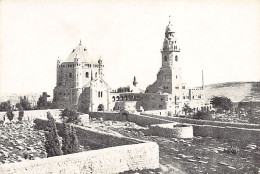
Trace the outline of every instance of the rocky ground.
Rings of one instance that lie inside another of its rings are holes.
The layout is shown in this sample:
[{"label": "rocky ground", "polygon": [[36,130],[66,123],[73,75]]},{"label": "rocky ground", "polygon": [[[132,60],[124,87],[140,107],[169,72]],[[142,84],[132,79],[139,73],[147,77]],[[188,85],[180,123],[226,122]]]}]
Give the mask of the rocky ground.
[{"label": "rocky ground", "polygon": [[0,142],[0,164],[18,162],[31,159],[43,158],[47,157],[46,151],[44,145],[45,139],[44,132],[42,131],[36,131],[33,129],[33,125],[29,122],[25,122],[21,123],[16,123],[1,125],[0,130],[1,132],[0,137],[1,135]]},{"label": "rocky ground", "polygon": [[161,170],[136,172],[127,172],[130,173],[258,173],[260,170],[260,141],[258,144],[249,142],[231,141],[215,139],[209,137],[205,138],[199,137],[195,137],[192,139],[184,139],[168,138],[146,135],[146,128],[143,128],[133,123],[120,122],[114,121],[105,121],[103,122],[95,121],[90,124],[97,129],[109,132],[119,133],[126,136],[135,138],[157,142],[160,148],[160,158]]}]

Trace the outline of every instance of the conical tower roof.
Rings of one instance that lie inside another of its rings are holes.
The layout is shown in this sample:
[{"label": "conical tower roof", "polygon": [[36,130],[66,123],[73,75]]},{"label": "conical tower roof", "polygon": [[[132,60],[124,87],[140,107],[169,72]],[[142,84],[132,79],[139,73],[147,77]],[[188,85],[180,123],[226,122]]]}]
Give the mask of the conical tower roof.
[{"label": "conical tower roof", "polygon": [[83,46],[81,42],[80,40],[79,46],[78,44],[75,49],[74,48],[68,57],[65,61],[66,62],[74,62],[74,58],[80,58],[81,60],[81,62],[92,62],[92,58],[88,55],[86,47]]}]

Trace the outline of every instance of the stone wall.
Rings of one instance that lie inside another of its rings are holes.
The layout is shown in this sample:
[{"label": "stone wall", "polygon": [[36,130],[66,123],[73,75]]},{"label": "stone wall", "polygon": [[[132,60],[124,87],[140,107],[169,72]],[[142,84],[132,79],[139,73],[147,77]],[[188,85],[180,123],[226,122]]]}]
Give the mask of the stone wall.
[{"label": "stone wall", "polygon": [[[249,124],[231,123],[203,120],[186,119],[182,118],[167,117],[145,114],[147,115],[128,114],[127,119],[128,121],[133,122],[141,126],[145,127],[154,124],[163,124],[176,122],[189,124],[193,126],[193,130],[194,136],[211,137],[222,139],[235,139],[243,141],[260,142],[260,125]],[[106,120],[115,120],[122,121],[126,117],[124,117],[118,113],[107,113],[103,112],[101,115],[99,112],[91,114],[97,118],[101,116]]]},{"label": "stone wall", "polygon": [[242,128],[255,129],[260,129],[260,125],[258,124],[249,124],[241,123],[223,122],[219,121],[201,120],[191,119],[175,117],[167,117],[156,115],[142,113],[142,115],[150,116],[151,117],[161,119],[166,119],[172,121],[178,122],[191,124],[204,125],[218,126],[227,127],[227,126],[232,127]]},{"label": "stone wall", "polygon": [[29,173],[36,174],[51,174],[56,173],[69,174],[73,173],[74,174],[88,173],[97,174],[109,174],[132,170],[153,169],[159,168],[159,148],[157,144],[152,142],[143,143],[131,145],[127,145],[95,150],[73,154],[66,155],[48,158],[28,161],[24,162],[0,165],[0,173],[9,174],[25,174]]},{"label": "stone wall", "polygon": [[[85,127],[74,125],[73,125],[76,129],[76,131],[80,144],[84,146],[88,146],[92,149],[97,149],[111,147],[123,145],[136,144],[142,142],[144,142],[136,139],[127,138],[122,136],[123,137],[115,136],[115,135],[100,131],[95,130]],[[47,124],[47,120],[39,119],[35,119],[34,121],[36,129],[45,130]],[[63,127],[62,123],[55,122],[58,130],[58,133],[61,137],[63,134]]]},{"label": "stone wall", "polygon": [[[49,111],[52,115],[54,118],[58,118],[61,111],[58,109],[50,109],[46,110],[28,110],[24,111],[24,119],[27,120],[29,119],[32,120],[36,118],[47,118],[47,112]],[[15,114],[14,119],[15,120],[17,120],[19,111],[14,111],[13,113]],[[0,119],[2,120],[4,116],[7,113],[5,112],[0,112]],[[9,120],[7,119],[9,118],[5,117],[6,120]]]},{"label": "stone wall", "polygon": [[101,118],[104,120],[124,121],[129,121],[137,124],[144,127],[149,126],[147,125],[158,124],[171,123],[171,121],[155,118],[154,118],[147,116],[142,115],[134,114],[121,115],[120,113],[114,112],[90,112],[89,114],[90,118]]}]

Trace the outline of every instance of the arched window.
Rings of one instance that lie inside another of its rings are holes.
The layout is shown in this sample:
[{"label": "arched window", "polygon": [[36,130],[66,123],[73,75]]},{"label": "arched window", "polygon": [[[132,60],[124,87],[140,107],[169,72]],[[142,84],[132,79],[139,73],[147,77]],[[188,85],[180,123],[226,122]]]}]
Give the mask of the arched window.
[{"label": "arched window", "polygon": [[178,56],[176,54],[175,59],[175,61],[178,61]]},{"label": "arched window", "polygon": [[164,59],[164,61],[167,61],[167,56],[165,56]]},{"label": "arched window", "polygon": [[87,77],[85,78],[89,78],[89,72],[86,72],[85,76]]},{"label": "arched window", "polygon": [[97,78],[97,71],[95,74],[95,78]]}]

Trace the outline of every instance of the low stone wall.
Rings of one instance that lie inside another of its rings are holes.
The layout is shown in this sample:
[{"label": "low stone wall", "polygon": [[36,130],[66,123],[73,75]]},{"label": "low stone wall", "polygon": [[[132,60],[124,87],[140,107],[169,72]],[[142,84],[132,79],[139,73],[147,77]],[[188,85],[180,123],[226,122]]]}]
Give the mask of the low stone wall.
[{"label": "low stone wall", "polygon": [[168,123],[170,124],[165,124],[153,125],[149,126],[149,132],[153,135],[161,136],[165,137],[180,138],[193,138],[193,127],[191,125],[187,125],[172,123]]},{"label": "low stone wall", "polygon": [[155,124],[159,124],[172,123],[172,122],[167,120],[156,118],[152,118],[147,116],[135,114],[131,114],[127,113],[127,115],[122,115],[122,113],[114,112],[90,112],[89,114],[90,118],[101,118],[104,120],[124,121],[129,121],[137,124],[141,126],[145,127],[149,125]]},{"label": "low stone wall", "polygon": [[193,125],[194,136],[211,137],[221,139],[234,139],[242,141],[255,142],[260,143],[260,129],[251,129],[243,128],[229,127],[225,127],[206,125],[197,125],[193,124]]},{"label": "low stone wall", "polygon": [[191,119],[175,117],[166,116],[168,117],[163,116],[148,114],[146,114],[142,113],[141,115],[149,116],[155,118],[161,119],[165,119],[176,122],[186,123],[190,124],[205,125],[217,126],[226,127],[234,127],[241,128],[256,129],[260,129],[260,125],[258,124],[251,124],[239,123],[223,122],[219,121],[201,120]]},{"label": "low stone wall", "polygon": [[58,173],[67,174],[80,174],[84,173],[101,174],[110,174],[122,172],[131,170],[154,169],[159,168],[159,148],[157,144],[152,142],[143,143],[131,145],[127,145],[114,147],[103,149],[84,152],[54,157],[23,162],[17,163],[8,164],[0,165],[0,173],[7,174],[48,174]]},{"label": "low stone wall", "polygon": [[[47,118],[47,112],[49,111],[52,115],[55,118],[59,117],[59,115],[61,111],[58,109],[49,109],[47,110],[28,110],[24,111],[24,118],[22,119],[29,120],[27,119],[32,120],[36,118]],[[14,115],[14,120],[17,120],[18,118],[19,111],[15,111],[13,112],[15,116]],[[0,119],[2,120],[4,116],[7,113],[5,112],[0,112]],[[5,117],[6,120],[9,120],[7,119],[9,118]]]},{"label": "low stone wall", "polygon": [[[139,125],[144,127],[155,124],[160,124],[173,123],[175,122],[189,124],[193,126],[193,132],[194,136],[211,137],[213,137],[221,139],[235,139],[243,141],[258,142],[260,142],[260,130],[259,125],[250,124],[230,123],[201,120],[188,119],[172,117],[167,117],[145,114],[147,115],[128,114],[128,121],[133,122]],[[121,121],[119,120],[123,118],[119,113],[107,113],[103,112],[101,117],[108,120],[112,118],[111,120],[116,120]],[[94,114],[98,117],[99,113],[98,112]]]}]

